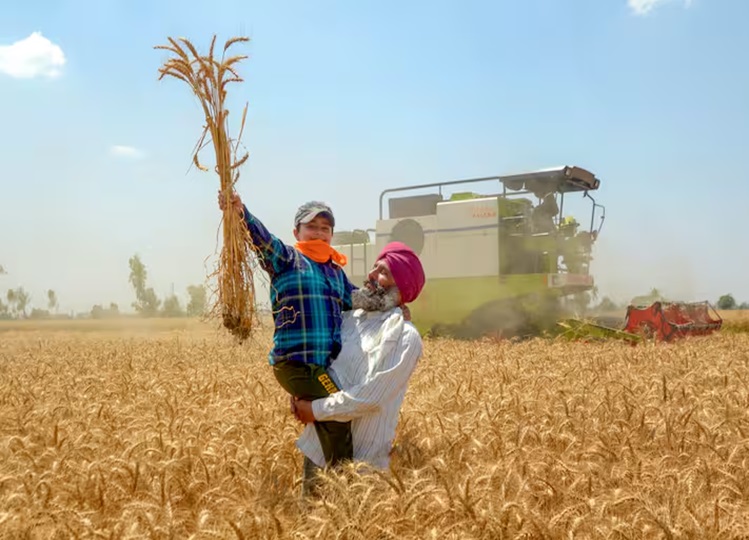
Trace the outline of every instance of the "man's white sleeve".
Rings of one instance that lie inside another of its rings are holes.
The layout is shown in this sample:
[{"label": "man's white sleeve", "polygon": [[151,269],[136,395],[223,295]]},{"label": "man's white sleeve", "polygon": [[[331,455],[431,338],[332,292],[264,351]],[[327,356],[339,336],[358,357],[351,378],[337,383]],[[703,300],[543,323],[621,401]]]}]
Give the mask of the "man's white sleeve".
[{"label": "man's white sleeve", "polygon": [[403,331],[401,344],[395,348],[383,364],[383,369],[374,373],[362,383],[335,393],[325,398],[317,399],[312,402],[312,408],[315,419],[321,421],[335,421],[344,422],[377,411],[382,403],[387,401],[405,389],[422,353],[422,344],[421,337],[414,328]]}]

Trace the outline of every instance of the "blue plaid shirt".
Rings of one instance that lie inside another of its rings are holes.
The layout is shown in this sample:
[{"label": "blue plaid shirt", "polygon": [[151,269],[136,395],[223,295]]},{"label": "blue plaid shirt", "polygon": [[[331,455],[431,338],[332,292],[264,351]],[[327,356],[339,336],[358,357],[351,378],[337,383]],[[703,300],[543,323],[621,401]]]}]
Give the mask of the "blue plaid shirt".
[{"label": "blue plaid shirt", "polygon": [[320,365],[327,368],[340,351],[342,311],[351,309],[351,291],[355,288],[341,267],[332,262],[318,263],[310,259],[293,247],[287,245],[270,233],[260,221],[248,211],[245,205],[244,210],[245,222],[258,253],[260,265],[271,277],[271,299],[275,326],[273,347],[269,355],[269,364],[284,360]]}]

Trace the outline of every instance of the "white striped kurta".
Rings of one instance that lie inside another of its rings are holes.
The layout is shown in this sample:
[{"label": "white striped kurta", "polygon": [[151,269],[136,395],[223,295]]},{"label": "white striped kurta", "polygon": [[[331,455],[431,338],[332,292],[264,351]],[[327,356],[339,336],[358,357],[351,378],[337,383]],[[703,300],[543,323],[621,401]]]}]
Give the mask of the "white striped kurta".
[{"label": "white striped kurta", "polygon": [[[362,461],[380,469],[387,469],[400,410],[407,388],[409,379],[415,368],[422,353],[422,342],[420,334],[410,322],[404,321],[400,307],[383,312],[369,312],[359,309],[345,313],[342,324],[342,350],[330,369],[332,377],[343,390],[324,398],[313,401],[312,408],[315,418],[321,421],[352,421],[352,435],[355,461]],[[313,424],[307,424],[297,442],[297,447],[317,465],[323,467],[326,462]]]}]

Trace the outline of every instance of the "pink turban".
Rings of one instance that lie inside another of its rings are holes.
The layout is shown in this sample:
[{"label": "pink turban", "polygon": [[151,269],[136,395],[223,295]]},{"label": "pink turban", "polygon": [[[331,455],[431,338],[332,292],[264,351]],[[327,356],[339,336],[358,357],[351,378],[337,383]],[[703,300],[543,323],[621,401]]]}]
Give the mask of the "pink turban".
[{"label": "pink turban", "polygon": [[385,246],[376,260],[385,260],[388,266],[401,295],[401,299],[404,304],[414,301],[420,293],[425,283],[425,274],[421,263],[415,252],[405,244],[401,242],[391,242]]}]

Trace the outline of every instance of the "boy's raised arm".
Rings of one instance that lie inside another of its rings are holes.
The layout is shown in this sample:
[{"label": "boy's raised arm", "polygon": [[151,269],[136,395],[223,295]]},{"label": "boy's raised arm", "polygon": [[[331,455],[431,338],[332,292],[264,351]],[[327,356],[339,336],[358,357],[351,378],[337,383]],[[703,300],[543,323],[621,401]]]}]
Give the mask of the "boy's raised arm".
[{"label": "boy's raised arm", "polygon": [[[235,194],[232,197],[232,205],[242,216],[258,254],[259,261],[264,270],[273,274],[279,273],[293,261],[294,248],[285,244],[278,238],[267,230],[260,220],[252,214],[242,202],[239,196]],[[219,208],[224,209],[223,199],[219,193]]]},{"label": "boy's raised arm", "polygon": [[288,266],[293,260],[293,256],[294,248],[285,244],[278,238],[269,232],[265,226],[243,205],[243,214],[244,220],[254,244],[257,249],[261,264],[266,271],[270,273],[278,273]]}]

